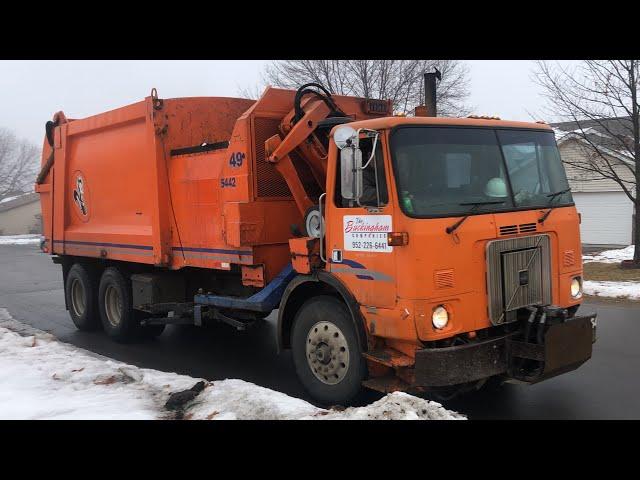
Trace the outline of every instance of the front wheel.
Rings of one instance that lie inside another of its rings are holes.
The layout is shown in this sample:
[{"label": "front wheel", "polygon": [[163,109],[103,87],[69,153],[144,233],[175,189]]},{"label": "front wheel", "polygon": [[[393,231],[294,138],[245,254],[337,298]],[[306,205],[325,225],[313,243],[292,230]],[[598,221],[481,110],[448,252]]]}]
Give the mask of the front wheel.
[{"label": "front wheel", "polygon": [[296,315],[291,338],[292,353],[297,374],[305,388],[315,399],[324,404],[348,404],[361,390],[361,383],[366,378],[367,370],[353,321],[344,303],[332,296],[320,296],[306,301]]}]

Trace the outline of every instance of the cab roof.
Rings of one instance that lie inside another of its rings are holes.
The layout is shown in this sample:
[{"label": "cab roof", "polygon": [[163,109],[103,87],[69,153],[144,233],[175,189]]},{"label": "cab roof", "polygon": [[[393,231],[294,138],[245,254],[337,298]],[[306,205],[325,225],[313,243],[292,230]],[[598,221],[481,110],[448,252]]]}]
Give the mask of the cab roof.
[{"label": "cab roof", "polygon": [[467,126],[497,128],[513,128],[543,130],[553,131],[551,127],[545,123],[541,123],[514,121],[480,118],[431,117],[414,117],[392,116],[350,122],[348,125],[356,129],[365,128],[376,130],[404,125],[428,125],[451,126]]}]

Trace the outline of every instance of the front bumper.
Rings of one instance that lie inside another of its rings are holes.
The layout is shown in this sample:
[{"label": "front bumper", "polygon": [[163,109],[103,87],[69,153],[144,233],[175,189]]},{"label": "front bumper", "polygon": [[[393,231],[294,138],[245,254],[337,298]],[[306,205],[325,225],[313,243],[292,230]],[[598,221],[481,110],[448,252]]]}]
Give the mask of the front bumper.
[{"label": "front bumper", "polygon": [[535,383],[576,369],[590,358],[592,353],[592,345],[595,341],[596,313],[588,315],[577,316],[560,323],[546,327],[543,343],[531,343],[522,341],[520,331],[472,343],[451,347],[422,349],[416,352],[415,365],[415,387],[435,387],[456,385],[480,380],[498,375],[528,383]]}]

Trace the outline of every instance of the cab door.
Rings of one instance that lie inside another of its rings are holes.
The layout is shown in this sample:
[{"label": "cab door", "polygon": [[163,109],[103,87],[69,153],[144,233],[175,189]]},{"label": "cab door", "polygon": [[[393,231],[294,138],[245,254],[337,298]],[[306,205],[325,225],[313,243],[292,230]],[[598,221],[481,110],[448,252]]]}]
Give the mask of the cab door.
[{"label": "cab door", "polygon": [[[396,305],[396,267],[394,247],[388,245],[387,234],[393,231],[394,208],[391,200],[389,184],[389,164],[387,155],[386,140],[382,133],[378,139],[375,156],[363,174],[364,184],[362,206],[341,196],[340,181],[340,152],[332,141],[330,156],[336,159],[329,167],[327,182],[327,193],[325,201],[326,249],[327,269],[347,285],[361,305],[390,308]],[[361,139],[360,143],[363,154],[363,165],[371,157],[372,139]]]}]

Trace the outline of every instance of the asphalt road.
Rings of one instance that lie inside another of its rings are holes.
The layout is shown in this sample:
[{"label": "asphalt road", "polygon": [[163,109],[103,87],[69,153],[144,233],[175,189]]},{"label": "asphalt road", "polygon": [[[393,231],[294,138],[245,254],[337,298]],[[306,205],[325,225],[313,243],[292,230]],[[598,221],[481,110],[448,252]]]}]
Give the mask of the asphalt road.
[{"label": "asphalt road", "polygon": [[[267,322],[248,332],[238,332],[225,324],[207,328],[169,326],[158,339],[135,345],[122,345],[111,342],[104,334],[79,332],[74,327],[65,309],[60,266],[56,265],[34,245],[24,246],[0,246],[0,307],[7,308],[16,319],[53,334],[61,340],[108,357],[142,367],[174,372],[210,379],[239,378],[298,397],[310,400],[296,377],[289,352],[277,355],[275,339],[275,315],[271,315]],[[472,419],[640,419],[640,350],[637,344],[640,339],[640,306],[585,303],[582,310],[598,310],[598,336],[592,359],[577,370],[533,386],[505,385],[498,390],[481,391],[444,403],[446,407],[459,411]],[[376,393],[364,394],[362,402],[378,399]]]}]

